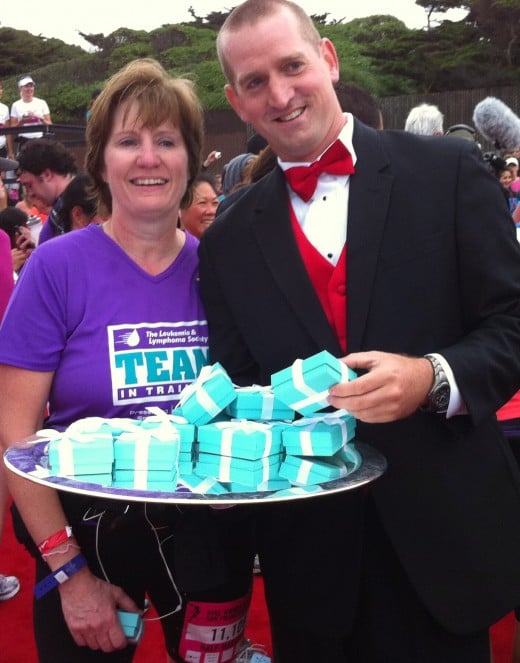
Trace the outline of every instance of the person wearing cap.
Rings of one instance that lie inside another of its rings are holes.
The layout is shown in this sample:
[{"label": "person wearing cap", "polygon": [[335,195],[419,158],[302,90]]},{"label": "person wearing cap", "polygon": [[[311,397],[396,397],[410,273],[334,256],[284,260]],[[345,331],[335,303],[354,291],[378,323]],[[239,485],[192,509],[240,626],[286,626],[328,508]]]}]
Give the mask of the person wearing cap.
[{"label": "person wearing cap", "polygon": [[[14,157],[12,139],[11,135],[0,134],[0,157]],[[7,128],[10,126],[10,115],[8,106],[5,104],[0,102],[0,129]],[[3,85],[0,80],[0,100],[3,95]]]},{"label": "person wearing cap", "polygon": [[505,160],[506,166],[511,173],[513,178],[510,187],[511,191],[515,193],[520,193],[520,186],[519,167],[520,163],[518,159],[514,156],[506,156]]},{"label": "person wearing cap", "polygon": [[[26,75],[20,78],[18,82],[18,86],[20,93],[20,99],[13,103],[11,109],[11,127],[31,125],[51,124],[51,117],[48,105],[46,101],[40,98],[34,96],[35,83],[31,76]],[[31,132],[27,133],[19,133],[15,140],[19,148],[24,142],[28,140],[42,137],[42,132]]]}]

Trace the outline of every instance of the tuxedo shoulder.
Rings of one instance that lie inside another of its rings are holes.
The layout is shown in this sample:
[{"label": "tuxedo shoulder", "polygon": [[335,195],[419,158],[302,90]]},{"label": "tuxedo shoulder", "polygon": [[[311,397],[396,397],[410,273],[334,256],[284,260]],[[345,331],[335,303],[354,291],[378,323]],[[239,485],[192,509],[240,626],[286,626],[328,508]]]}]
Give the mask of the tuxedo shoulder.
[{"label": "tuxedo shoulder", "polygon": [[403,130],[384,130],[378,132],[383,143],[389,151],[400,153],[403,151],[413,153],[417,159],[417,154],[457,156],[462,153],[475,154],[479,154],[478,145],[474,142],[450,136],[419,136]]}]

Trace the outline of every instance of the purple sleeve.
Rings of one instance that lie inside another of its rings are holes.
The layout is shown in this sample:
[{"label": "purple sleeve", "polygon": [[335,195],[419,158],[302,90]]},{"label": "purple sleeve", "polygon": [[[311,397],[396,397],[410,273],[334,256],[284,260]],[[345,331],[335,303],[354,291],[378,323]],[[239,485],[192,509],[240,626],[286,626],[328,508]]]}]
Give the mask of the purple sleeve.
[{"label": "purple sleeve", "polygon": [[53,251],[42,251],[43,247],[39,247],[33,253],[25,265],[14,289],[0,329],[0,363],[11,365],[30,370],[43,371],[56,370],[66,339],[66,321],[68,282],[69,261],[56,259]]}]

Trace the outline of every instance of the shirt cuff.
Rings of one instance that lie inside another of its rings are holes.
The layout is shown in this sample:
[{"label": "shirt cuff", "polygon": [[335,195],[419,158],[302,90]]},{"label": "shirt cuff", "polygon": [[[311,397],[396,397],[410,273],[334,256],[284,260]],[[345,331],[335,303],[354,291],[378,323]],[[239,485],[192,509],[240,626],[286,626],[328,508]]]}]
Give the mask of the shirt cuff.
[{"label": "shirt cuff", "polygon": [[447,411],[446,412],[446,418],[458,415],[464,415],[468,413],[467,406],[463,400],[453,373],[449,364],[443,356],[437,353],[429,353],[433,356],[435,356],[441,365],[446,375],[446,377],[450,385],[450,398]]}]

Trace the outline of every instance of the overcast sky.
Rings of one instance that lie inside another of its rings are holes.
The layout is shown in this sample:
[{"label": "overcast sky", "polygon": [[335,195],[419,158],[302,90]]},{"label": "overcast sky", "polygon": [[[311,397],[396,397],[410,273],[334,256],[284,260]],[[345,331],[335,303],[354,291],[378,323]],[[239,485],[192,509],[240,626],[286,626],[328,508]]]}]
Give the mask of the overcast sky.
[{"label": "overcast sky", "polygon": [[[41,2],[31,0],[20,5],[16,1],[3,0],[0,12],[0,26],[27,30],[36,35],[58,38],[69,44],[76,44],[86,48],[90,46],[79,36],[79,31],[86,33],[101,33],[107,35],[121,27],[136,29],[152,30],[166,24],[192,20],[187,8],[193,6],[196,14],[203,17],[213,11],[225,11],[239,4],[239,0],[228,2],[224,0],[173,0],[169,3],[164,0],[146,0],[142,5],[131,0],[87,0],[72,3],[68,0],[45,0]],[[420,28],[426,25],[426,14],[424,9],[415,4],[414,0],[299,0],[299,4],[310,14],[329,13],[329,18],[350,20],[376,14],[391,14],[402,20],[409,28]],[[464,14],[459,11],[454,11],[444,16],[458,21]]]}]

